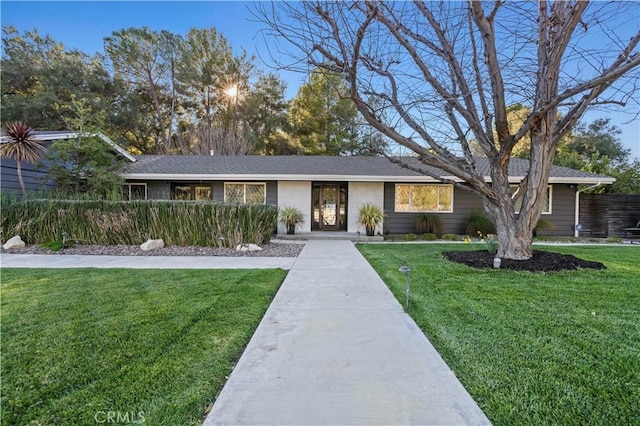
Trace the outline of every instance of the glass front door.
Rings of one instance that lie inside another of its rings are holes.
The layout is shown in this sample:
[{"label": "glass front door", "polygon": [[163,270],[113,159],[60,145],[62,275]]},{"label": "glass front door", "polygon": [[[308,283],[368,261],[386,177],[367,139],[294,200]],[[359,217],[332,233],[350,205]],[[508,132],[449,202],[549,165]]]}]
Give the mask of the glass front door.
[{"label": "glass front door", "polygon": [[339,186],[322,186],[320,189],[320,230],[337,230],[339,225],[340,199],[340,190]]},{"label": "glass front door", "polygon": [[312,184],[312,218],[311,229],[315,231],[346,231],[347,227],[347,196],[348,184],[340,182],[322,183],[318,182]]}]

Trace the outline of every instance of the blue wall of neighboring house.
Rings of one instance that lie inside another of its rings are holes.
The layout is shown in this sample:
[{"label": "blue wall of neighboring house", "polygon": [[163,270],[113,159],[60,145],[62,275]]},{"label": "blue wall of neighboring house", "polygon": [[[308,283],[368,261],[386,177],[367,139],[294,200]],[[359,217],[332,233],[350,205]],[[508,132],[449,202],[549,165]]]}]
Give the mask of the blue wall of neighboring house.
[{"label": "blue wall of neighboring house", "polygon": [[[46,164],[36,168],[36,164],[22,162],[21,167],[23,180],[28,191],[43,191],[55,188],[55,183],[46,179],[47,171]],[[5,158],[0,159],[0,187],[2,191],[20,192],[21,190],[17,173],[17,164],[13,159]]]}]

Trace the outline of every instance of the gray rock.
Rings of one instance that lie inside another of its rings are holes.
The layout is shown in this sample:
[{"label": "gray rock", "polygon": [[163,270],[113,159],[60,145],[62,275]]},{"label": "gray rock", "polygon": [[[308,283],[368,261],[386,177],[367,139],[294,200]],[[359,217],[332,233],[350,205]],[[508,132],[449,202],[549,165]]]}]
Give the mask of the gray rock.
[{"label": "gray rock", "polygon": [[263,249],[259,246],[255,244],[251,243],[243,243],[236,246],[236,251],[243,252],[251,252],[262,251]]},{"label": "gray rock", "polygon": [[159,249],[164,247],[164,241],[161,239],[150,239],[144,243],[140,245],[140,249],[144,251],[149,251]]},{"label": "gray rock", "polygon": [[18,234],[7,241],[3,246],[4,250],[13,249],[21,249],[25,247],[25,243]]}]

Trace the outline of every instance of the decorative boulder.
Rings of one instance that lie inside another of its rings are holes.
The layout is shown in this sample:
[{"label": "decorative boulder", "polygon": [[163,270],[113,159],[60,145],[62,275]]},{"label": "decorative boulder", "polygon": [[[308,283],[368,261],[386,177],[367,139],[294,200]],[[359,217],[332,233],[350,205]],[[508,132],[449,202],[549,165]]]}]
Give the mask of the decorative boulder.
[{"label": "decorative boulder", "polygon": [[20,249],[25,247],[25,243],[18,234],[7,241],[3,246],[3,248],[7,250],[10,249]]},{"label": "decorative boulder", "polygon": [[236,246],[236,251],[245,252],[250,251],[262,251],[263,249],[259,246],[255,244],[250,243],[248,244],[244,243]]},{"label": "decorative boulder", "polygon": [[149,251],[162,248],[164,247],[164,241],[161,239],[150,239],[144,243],[140,245],[141,250],[145,251]]}]

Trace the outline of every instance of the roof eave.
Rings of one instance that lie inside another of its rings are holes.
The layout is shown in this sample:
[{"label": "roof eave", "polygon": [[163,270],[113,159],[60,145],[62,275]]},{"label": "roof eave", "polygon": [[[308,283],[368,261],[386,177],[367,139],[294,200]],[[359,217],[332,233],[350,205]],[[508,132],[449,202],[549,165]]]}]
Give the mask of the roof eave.
[{"label": "roof eave", "polygon": [[[276,181],[344,181],[367,182],[442,182],[429,176],[396,176],[362,175],[307,175],[285,174],[180,174],[158,173],[122,173],[123,178],[131,180],[141,180],[164,181],[170,180],[181,181],[261,181],[265,180]],[[549,184],[593,184],[597,183],[606,184],[611,184],[615,182],[615,178],[595,176],[597,177],[550,177]],[[451,176],[443,176],[443,180],[458,182],[463,182],[459,178]],[[523,177],[510,177],[510,182],[517,183],[521,181]]]},{"label": "roof eave", "polygon": [[[127,159],[132,162],[136,162],[138,160],[136,158],[105,135],[99,132],[97,133],[86,133],[90,136],[96,136],[98,137],[110,146],[121,155]],[[48,141],[63,140],[70,139],[78,137],[78,132],[67,132],[65,133],[39,133],[34,136],[36,140],[43,141]],[[3,143],[9,141],[9,137],[3,135],[1,140]]]}]

